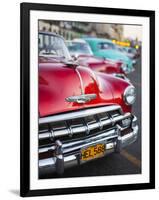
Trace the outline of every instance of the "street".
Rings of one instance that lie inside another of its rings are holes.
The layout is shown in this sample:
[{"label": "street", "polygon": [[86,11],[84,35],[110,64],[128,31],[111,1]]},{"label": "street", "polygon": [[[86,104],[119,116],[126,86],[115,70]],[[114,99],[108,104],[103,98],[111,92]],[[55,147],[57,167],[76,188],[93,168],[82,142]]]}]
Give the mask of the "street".
[{"label": "street", "polygon": [[[68,169],[66,169],[64,173],[61,177],[61,178],[66,177],[76,177],[93,176],[114,175],[138,174],[141,173],[141,76],[141,60],[139,59],[135,67],[135,71],[129,74],[128,75],[129,80],[130,78],[132,84],[136,87],[136,90],[137,96],[135,104],[133,106],[133,113],[138,117],[139,133],[138,140],[123,150],[122,150],[120,154],[118,153],[114,153],[102,158],[95,160],[93,160],[83,165],[78,166]],[[60,176],[53,174],[49,174],[44,178],[55,178]]]}]

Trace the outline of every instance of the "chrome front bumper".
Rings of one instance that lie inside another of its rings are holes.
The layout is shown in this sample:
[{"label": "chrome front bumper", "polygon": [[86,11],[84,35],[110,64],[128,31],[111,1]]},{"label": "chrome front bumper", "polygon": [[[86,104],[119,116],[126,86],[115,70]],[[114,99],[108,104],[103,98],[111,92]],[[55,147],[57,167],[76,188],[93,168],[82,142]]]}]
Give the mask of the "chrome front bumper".
[{"label": "chrome front bumper", "polygon": [[[41,175],[49,173],[56,173],[60,174],[64,173],[64,169],[77,165],[82,164],[89,161],[82,161],[81,159],[81,155],[80,151],[76,151],[76,149],[82,149],[98,144],[105,144],[105,151],[104,156],[110,153],[115,152],[120,152],[123,148],[136,141],[138,134],[138,130],[137,119],[134,115],[132,122],[132,131],[122,137],[121,134],[122,129],[118,124],[114,129],[104,132],[100,133],[100,134],[84,140],[81,140],[65,144],[63,144],[58,140],[56,141],[57,145],[56,152],[56,156],[54,156],[50,158],[39,160],[39,174]],[[72,155],[67,155],[71,148],[75,153]],[[68,156],[64,156],[64,154],[66,155]]]}]

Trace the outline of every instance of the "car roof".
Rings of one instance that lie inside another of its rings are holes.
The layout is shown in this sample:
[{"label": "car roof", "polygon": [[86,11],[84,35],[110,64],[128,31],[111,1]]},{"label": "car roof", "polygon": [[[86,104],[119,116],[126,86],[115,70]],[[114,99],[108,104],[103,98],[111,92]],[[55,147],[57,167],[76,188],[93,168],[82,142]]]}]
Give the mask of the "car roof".
[{"label": "car roof", "polygon": [[48,35],[52,36],[50,35],[58,37],[64,40],[64,38],[60,35],[54,32],[40,31],[38,32],[41,34]]},{"label": "car roof", "polygon": [[71,41],[73,42],[82,43],[87,44],[87,43],[84,39],[78,38],[76,38]]},{"label": "car roof", "polygon": [[86,38],[82,38],[86,41],[93,41],[97,43],[102,42],[106,42],[114,44],[110,39],[103,38],[89,37],[84,37]]},{"label": "car roof", "polygon": [[89,45],[88,44],[84,39],[76,38],[77,39],[70,40],[66,40],[66,43],[74,43],[85,44]]}]

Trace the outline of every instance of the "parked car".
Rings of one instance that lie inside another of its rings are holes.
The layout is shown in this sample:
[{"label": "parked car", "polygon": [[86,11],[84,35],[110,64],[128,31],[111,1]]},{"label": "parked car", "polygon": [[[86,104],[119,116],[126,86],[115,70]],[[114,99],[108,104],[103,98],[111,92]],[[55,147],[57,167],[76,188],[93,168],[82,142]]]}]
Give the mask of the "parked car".
[{"label": "parked car", "polygon": [[115,61],[108,59],[101,58],[94,56],[92,51],[90,47],[86,41],[82,39],[75,39],[71,41],[67,41],[66,43],[70,53],[74,60],[77,60],[80,65],[84,66],[89,67],[93,70],[106,73],[111,74],[119,78],[122,78],[128,81],[130,80],[125,76],[125,71],[123,70],[127,70],[126,64],[121,61]]},{"label": "parked car", "polygon": [[136,52],[135,48],[127,47],[117,46],[117,49],[121,52],[123,53],[131,59],[132,59],[133,65],[135,65],[137,61],[137,50]]},{"label": "parked car", "polygon": [[82,39],[76,39],[72,40],[66,41],[66,44],[69,50],[70,55],[75,58],[77,58],[84,55],[84,56],[88,55],[86,56],[93,56],[93,53],[90,47],[86,41]]},{"label": "parked car", "polygon": [[137,118],[132,113],[132,106],[135,100],[135,87],[128,82],[103,73],[97,72],[73,62],[62,37],[53,33],[45,32],[39,32],[39,173],[40,177],[49,173],[63,174],[65,169],[69,167],[82,164],[90,160],[99,158],[113,152],[120,152],[123,148],[132,143],[137,139],[138,131]]},{"label": "parked car", "polygon": [[83,38],[90,46],[92,50],[94,55],[101,58],[110,59],[116,61],[121,61],[125,64],[126,68],[125,72],[128,73],[134,71],[133,64],[132,60],[127,56],[123,53],[118,50],[116,46],[111,40],[99,38],[89,37],[85,37],[87,38]]}]

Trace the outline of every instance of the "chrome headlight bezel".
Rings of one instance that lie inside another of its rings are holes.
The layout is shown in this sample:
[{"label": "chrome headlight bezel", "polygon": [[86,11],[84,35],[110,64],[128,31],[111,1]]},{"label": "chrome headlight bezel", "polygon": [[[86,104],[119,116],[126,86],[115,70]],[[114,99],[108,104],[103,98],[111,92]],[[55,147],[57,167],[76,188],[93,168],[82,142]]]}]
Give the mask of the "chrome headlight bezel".
[{"label": "chrome headlight bezel", "polygon": [[127,66],[126,62],[125,64],[124,62],[121,66],[121,69],[125,72],[127,72],[128,71]]},{"label": "chrome headlight bezel", "polygon": [[133,105],[136,99],[136,90],[134,86],[128,86],[125,90],[123,96],[124,101],[126,104],[127,105]]}]

